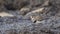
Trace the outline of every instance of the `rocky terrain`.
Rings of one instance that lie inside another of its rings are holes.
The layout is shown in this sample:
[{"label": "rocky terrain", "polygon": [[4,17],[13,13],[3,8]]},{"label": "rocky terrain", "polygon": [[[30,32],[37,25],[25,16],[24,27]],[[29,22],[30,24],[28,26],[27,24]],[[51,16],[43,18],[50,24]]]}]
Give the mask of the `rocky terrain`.
[{"label": "rocky terrain", "polygon": [[0,0],[0,34],[60,34],[60,0]]}]

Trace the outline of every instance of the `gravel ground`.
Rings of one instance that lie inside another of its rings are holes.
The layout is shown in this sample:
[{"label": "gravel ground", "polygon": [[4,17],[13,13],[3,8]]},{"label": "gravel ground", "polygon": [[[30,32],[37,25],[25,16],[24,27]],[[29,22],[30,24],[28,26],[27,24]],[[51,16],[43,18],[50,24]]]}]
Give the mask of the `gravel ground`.
[{"label": "gravel ground", "polygon": [[[60,25],[60,21],[59,12],[57,16],[52,16],[45,20],[39,21],[38,21],[35,23],[32,22],[31,19],[24,18],[24,16],[20,15],[19,12],[14,11],[16,12],[10,11],[6,13],[11,14],[14,16],[9,16],[9,15],[1,17],[0,18],[0,28],[1,34],[12,34],[10,33],[14,34],[14,32],[16,32],[16,34],[26,34],[24,33],[29,34],[59,34],[60,33],[59,29],[60,31],[59,25],[60,27],[59,23]],[[28,13],[27,12],[27,14],[28,14]],[[32,12],[32,14],[33,14],[33,13]],[[27,15],[27,17],[28,17],[28,16]],[[16,30],[17,31],[15,31],[15,30]]]}]

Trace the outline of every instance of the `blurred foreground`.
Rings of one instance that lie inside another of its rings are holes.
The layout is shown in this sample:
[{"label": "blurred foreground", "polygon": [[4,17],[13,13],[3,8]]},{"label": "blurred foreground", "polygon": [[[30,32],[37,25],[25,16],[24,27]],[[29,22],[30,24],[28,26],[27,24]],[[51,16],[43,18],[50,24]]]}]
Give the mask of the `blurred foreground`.
[{"label": "blurred foreground", "polygon": [[60,34],[60,0],[0,0],[0,34]]}]

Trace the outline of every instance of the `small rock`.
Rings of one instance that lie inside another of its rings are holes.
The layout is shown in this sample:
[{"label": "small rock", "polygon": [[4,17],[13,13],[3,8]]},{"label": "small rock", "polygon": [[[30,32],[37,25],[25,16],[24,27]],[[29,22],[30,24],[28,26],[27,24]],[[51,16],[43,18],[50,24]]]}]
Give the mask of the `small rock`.
[{"label": "small rock", "polygon": [[26,13],[30,12],[30,8],[23,8],[20,10],[20,14],[23,15],[28,14]]}]

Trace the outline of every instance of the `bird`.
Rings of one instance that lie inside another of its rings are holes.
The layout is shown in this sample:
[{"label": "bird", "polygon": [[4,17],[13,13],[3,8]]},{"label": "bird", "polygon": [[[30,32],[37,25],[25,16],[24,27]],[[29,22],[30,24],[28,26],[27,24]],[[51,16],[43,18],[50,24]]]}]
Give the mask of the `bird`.
[{"label": "bird", "polygon": [[43,19],[43,17],[41,16],[30,16],[32,22],[35,23],[37,22],[35,21],[42,21]]}]

